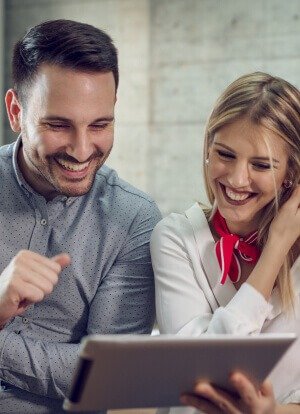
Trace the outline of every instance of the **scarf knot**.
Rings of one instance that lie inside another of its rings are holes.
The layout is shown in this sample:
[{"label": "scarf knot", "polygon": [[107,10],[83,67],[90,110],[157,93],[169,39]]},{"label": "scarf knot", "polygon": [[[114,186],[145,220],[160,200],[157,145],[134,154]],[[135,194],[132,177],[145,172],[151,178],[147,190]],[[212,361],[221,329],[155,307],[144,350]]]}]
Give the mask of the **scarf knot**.
[{"label": "scarf knot", "polygon": [[258,231],[254,231],[246,236],[242,237],[238,235],[230,233],[225,220],[217,210],[212,220],[213,226],[220,238],[216,243],[215,246],[216,255],[221,269],[221,278],[220,283],[223,285],[226,281],[228,275],[233,283],[238,282],[241,276],[241,269],[238,257],[245,261],[256,263],[260,255],[260,251],[257,245],[257,237]]}]

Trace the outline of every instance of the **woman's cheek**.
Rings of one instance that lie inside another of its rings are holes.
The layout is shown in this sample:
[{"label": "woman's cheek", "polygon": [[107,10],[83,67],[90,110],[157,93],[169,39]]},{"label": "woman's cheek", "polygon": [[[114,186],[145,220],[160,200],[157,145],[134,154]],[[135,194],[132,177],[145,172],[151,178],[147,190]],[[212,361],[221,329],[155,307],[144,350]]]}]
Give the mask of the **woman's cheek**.
[{"label": "woman's cheek", "polygon": [[213,180],[220,177],[225,176],[228,170],[228,167],[223,163],[219,161],[219,162],[214,161],[212,164],[213,165],[209,165],[208,174],[211,180]]}]

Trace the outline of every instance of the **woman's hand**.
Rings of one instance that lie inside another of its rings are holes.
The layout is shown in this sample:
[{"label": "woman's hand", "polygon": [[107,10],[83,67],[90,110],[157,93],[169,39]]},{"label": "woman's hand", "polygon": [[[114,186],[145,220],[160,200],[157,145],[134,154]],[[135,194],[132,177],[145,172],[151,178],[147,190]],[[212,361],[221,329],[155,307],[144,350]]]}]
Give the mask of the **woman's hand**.
[{"label": "woman's hand", "polygon": [[288,252],[292,247],[300,236],[300,185],[298,185],[293,192],[291,196],[280,209],[277,215],[271,223],[269,231],[268,239],[262,251],[262,253],[255,267],[248,277],[247,282],[250,284],[268,300],[269,300],[272,291],[278,274]]},{"label": "woman's hand", "polygon": [[271,223],[269,231],[269,240],[272,242],[278,243],[287,252],[293,245],[300,236],[300,185],[297,185],[289,199],[283,204],[278,213]]},{"label": "woman's hand", "polygon": [[279,407],[276,403],[273,392],[272,386],[267,380],[257,389],[253,383],[244,375],[242,373],[236,372],[230,377],[230,381],[236,390],[239,397],[235,398],[231,395],[205,382],[199,382],[195,387],[192,394],[183,394],[181,398],[181,402],[186,405],[190,405],[209,414],[219,414],[223,413],[230,414],[275,414]]}]

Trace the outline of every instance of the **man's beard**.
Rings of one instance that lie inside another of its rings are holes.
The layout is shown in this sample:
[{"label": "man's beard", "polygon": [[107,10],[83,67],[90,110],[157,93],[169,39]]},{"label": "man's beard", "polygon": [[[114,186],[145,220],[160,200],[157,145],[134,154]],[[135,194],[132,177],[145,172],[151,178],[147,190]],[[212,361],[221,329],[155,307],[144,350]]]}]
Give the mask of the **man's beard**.
[{"label": "man's beard", "polygon": [[[69,185],[67,181],[62,182],[55,173],[59,167],[56,159],[74,163],[81,164],[74,158],[64,152],[59,152],[49,155],[48,154],[42,162],[38,155],[37,151],[25,142],[22,149],[24,153],[24,158],[31,166],[32,173],[30,182],[29,182],[38,193],[41,186],[41,194],[43,194],[43,186],[48,190],[47,187],[51,187],[48,193],[51,193],[51,197],[45,197],[51,199],[52,199],[57,195],[64,195],[68,197],[74,197],[81,196],[89,192],[93,185],[95,178],[97,172],[105,162],[111,151],[112,147],[104,154],[100,151],[98,151],[93,154],[85,161],[90,163],[95,162],[95,166],[87,178],[70,180]],[[82,188],[80,184],[83,180],[87,180],[86,185]],[[78,183],[78,187],[76,191],[76,180]],[[97,162],[93,161],[97,159]]]}]

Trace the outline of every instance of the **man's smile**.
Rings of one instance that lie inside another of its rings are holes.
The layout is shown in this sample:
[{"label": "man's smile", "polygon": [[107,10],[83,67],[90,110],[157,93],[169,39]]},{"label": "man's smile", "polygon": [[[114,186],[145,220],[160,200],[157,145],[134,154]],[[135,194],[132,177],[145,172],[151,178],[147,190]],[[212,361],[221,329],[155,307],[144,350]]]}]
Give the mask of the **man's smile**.
[{"label": "man's smile", "polygon": [[63,168],[69,171],[72,171],[81,172],[87,169],[90,163],[90,161],[89,161],[82,163],[76,163],[72,162],[57,158],[55,158],[55,161]]}]

